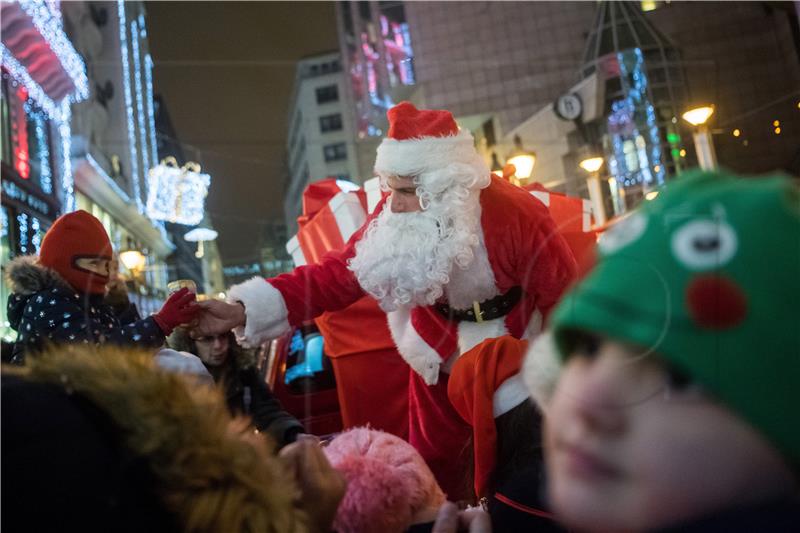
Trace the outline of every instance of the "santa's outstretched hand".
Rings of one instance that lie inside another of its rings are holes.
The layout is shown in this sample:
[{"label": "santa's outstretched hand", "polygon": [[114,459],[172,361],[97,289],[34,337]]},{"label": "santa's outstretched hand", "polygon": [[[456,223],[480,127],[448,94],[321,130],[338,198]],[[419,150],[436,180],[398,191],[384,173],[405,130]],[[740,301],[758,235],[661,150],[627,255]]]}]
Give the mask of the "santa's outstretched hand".
[{"label": "santa's outstretched hand", "polygon": [[196,320],[196,325],[190,332],[191,337],[196,339],[207,336],[219,335],[227,332],[235,328],[244,327],[246,319],[244,306],[239,303],[229,303],[219,300],[207,300],[199,303],[201,310]]}]

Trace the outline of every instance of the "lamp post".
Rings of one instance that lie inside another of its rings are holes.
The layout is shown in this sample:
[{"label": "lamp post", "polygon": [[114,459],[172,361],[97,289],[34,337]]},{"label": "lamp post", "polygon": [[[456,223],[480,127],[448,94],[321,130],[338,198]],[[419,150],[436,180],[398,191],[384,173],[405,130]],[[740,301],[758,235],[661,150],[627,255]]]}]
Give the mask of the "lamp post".
[{"label": "lamp post", "polygon": [[129,242],[129,246],[118,254],[119,260],[130,273],[130,281],[132,290],[135,296],[135,304],[142,310],[142,295],[141,291],[143,286],[142,279],[142,274],[146,265],[146,256],[140,251],[132,247]]},{"label": "lamp post", "polygon": [[503,167],[500,163],[496,152],[492,152],[491,157],[492,159],[491,172],[497,176],[501,178],[503,177]]},{"label": "lamp post", "polygon": [[525,150],[522,145],[521,138],[517,134],[514,138],[514,149],[507,160],[507,164],[515,165],[516,171],[516,175],[523,184],[530,178],[536,161],[536,156],[535,152]]},{"label": "lamp post", "polygon": [[604,163],[603,157],[596,156],[584,159],[579,163],[580,167],[589,174],[587,181],[590,199],[592,203],[596,224],[600,226],[606,223],[607,218],[603,198],[599,174],[599,170]]},{"label": "lamp post", "polygon": [[201,264],[204,283],[204,293],[211,294],[211,284],[209,272],[211,267],[209,263],[209,258],[205,257],[204,248],[204,242],[213,241],[218,237],[218,232],[212,229],[203,227],[199,227],[188,232],[184,235],[184,239],[189,242],[198,242],[198,249],[194,256],[201,259]]},{"label": "lamp post", "polygon": [[198,242],[198,249],[194,256],[201,259],[204,255],[204,251],[203,242],[212,241],[217,238],[218,234],[214,229],[202,228],[195,228],[184,235],[184,239],[189,242]]},{"label": "lamp post", "polygon": [[717,161],[711,134],[707,126],[707,122],[714,112],[714,108],[711,104],[690,109],[682,114],[682,118],[689,123],[695,128],[693,136],[696,151],[700,167],[705,170],[713,170],[717,168]]},{"label": "lamp post", "polygon": [[127,269],[135,275],[143,269],[147,259],[141,251],[134,249],[128,249],[119,253],[119,259]]}]

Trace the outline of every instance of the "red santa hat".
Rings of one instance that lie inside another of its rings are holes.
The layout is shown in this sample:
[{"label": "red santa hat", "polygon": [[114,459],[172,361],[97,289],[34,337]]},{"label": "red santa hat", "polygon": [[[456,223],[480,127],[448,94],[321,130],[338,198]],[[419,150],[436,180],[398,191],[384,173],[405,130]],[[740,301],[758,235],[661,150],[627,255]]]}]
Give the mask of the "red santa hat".
[{"label": "red santa hat", "polygon": [[[469,131],[460,129],[450,112],[443,110],[419,110],[411,102],[402,102],[388,110],[389,131],[387,136],[378,147],[375,165],[375,170],[378,174],[404,176],[419,176],[421,186],[433,185],[434,178],[425,175],[451,169],[456,176],[451,176],[450,181],[460,181],[471,188],[484,188],[490,183],[489,168],[474,148],[474,139]],[[437,184],[446,185],[439,178]]]},{"label": "red santa hat", "polygon": [[477,496],[484,496],[496,465],[497,432],[494,420],[529,399],[530,395],[519,373],[528,342],[509,336],[488,339],[465,353],[454,364],[448,383],[448,396],[452,404],[461,417],[472,426],[474,457],[474,486]]}]

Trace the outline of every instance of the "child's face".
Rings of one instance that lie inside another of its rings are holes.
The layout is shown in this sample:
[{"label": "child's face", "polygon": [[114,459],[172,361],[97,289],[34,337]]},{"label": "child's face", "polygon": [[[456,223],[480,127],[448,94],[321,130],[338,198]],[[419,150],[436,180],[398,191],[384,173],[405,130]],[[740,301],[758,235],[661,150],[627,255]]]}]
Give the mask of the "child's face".
[{"label": "child's face", "polygon": [[642,355],[629,346],[607,340],[583,343],[568,360],[553,396],[545,431],[550,500],[557,513],[567,525],[580,530],[633,531],[660,527],[703,516],[724,508],[776,498],[792,490],[793,480],[790,471],[777,451],[758,433],[725,407],[717,403],[700,388],[669,369],[653,355]]}]

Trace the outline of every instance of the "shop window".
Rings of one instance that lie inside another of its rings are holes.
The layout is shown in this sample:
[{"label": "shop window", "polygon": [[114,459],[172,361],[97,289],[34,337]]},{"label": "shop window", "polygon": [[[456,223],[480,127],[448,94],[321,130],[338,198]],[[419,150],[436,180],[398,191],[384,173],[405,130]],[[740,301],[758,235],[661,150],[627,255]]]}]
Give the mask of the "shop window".
[{"label": "shop window", "polygon": [[347,151],[345,143],[338,143],[324,146],[324,158],[326,162],[338,161],[347,159]]},{"label": "shop window", "polygon": [[50,134],[50,128],[44,112],[30,98],[23,106],[26,115],[28,154],[30,169],[29,179],[33,183],[37,184],[45,194],[53,194],[53,179]]},{"label": "shop window", "polygon": [[339,98],[337,85],[331,85],[327,86],[316,88],[316,99],[318,104],[321,104],[331,102],[336,102]]},{"label": "shop window", "polygon": [[[9,209],[4,206],[0,206],[0,264],[2,264],[4,270],[12,256],[11,247],[11,231],[10,227],[11,213]],[[0,334],[4,342],[13,342],[16,338],[16,332],[10,328],[7,317],[7,311],[6,304],[10,293],[5,274],[0,281],[0,301],[3,303],[0,306]]]},{"label": "shop window", "polygon": [[343,126],[342,121],[342,115],[337,113],[337,114],[322,116],[319,119],[321,132],[324,133],[334,131],[341,131]]},{"label": "shop window", "polygon": [[39,187],[47,195],[53,194],[53,183],[54,179],[52,166],[50,124],[43,110],[30,99],[25,88],[11,79],[7,72],[3,70],[2,79],[2,155],[4,162],[9,160],[20,177]]},{"label": "shop window", "polygon": [[2,77],[2,97],[0,100],[0,116],[2,132],[2,161],[12,161],[11,142],[11,131],[8,84],[8,74],[3,70]]}]

